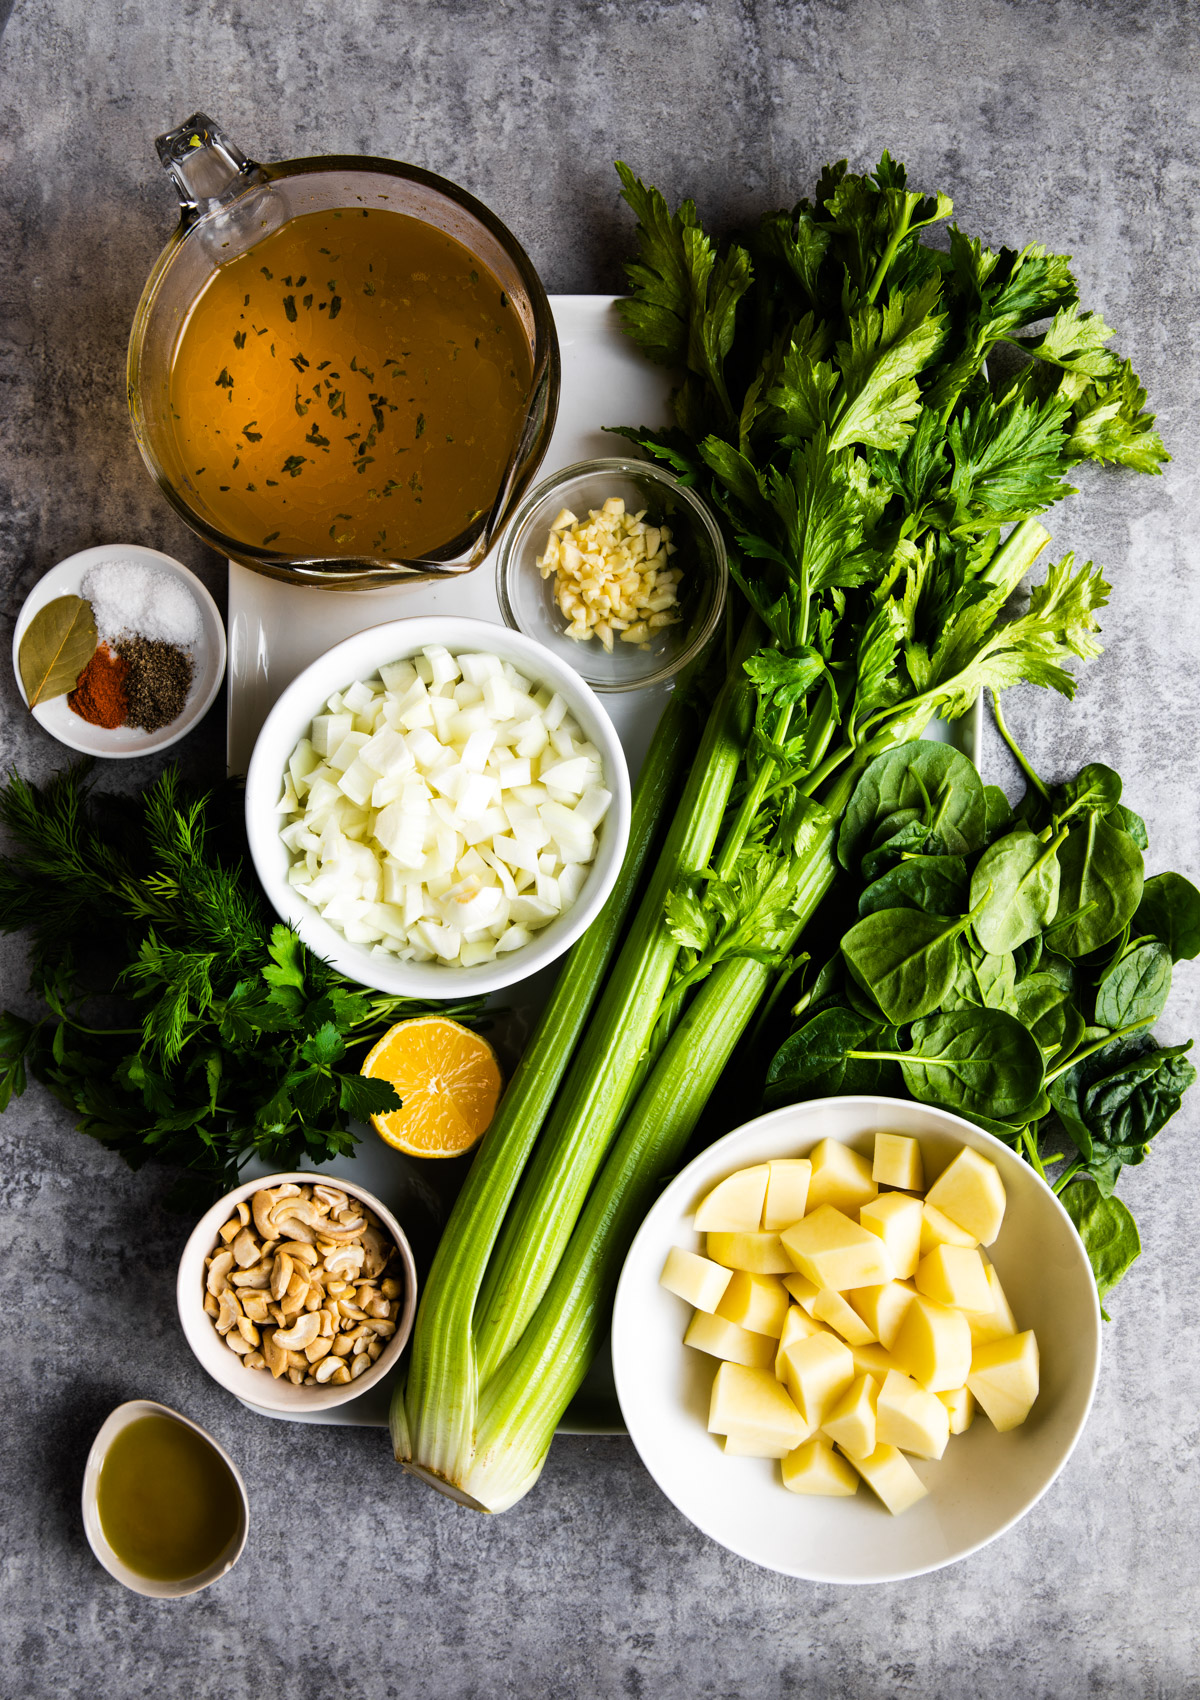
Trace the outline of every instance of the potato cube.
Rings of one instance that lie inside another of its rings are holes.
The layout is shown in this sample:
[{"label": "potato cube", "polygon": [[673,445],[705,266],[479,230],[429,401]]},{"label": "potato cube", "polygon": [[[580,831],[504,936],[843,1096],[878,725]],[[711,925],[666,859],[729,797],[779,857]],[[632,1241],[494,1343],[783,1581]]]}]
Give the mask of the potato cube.
[{"label": "potato cube", "polygon": [[930,1392],[954,1389],[966,1383],[971,1365],[971,1346],[969,1326],[963,1313],[918,1294],[910,1303],[891,1349],[900,1367]]},{"label": "potato cube", "polygon": [[923,1161],[918,1141],[914,1138],[883,1132],[876,1133],[872,1166],[872,1179],[878,1184],[914,1191],[921,1191],[924,1187]]},{"label": "potato cube", "polygon": [[885,1378],[877,1399],[877,1433],[879,1441],[925,1458],[940,1459],[949,1438],[949,1414],[947,1408],[934,1393],[927,1391],[906,1375],[893,1371]]},{"label": "potato cube", "polygon": [[783,1284],[798,1305],[811,1316],[812,1308],[818,1293],[822,1290],[805,1276],[793,1271],[793,1273],[782,1276]]},{"label": "potato cube", "polygon": [[915,1284],[918,1292],[941,1303],[969,1312],[985,1312],[991,1308],[991,1297],[983,1261],[978,1249],[941,1245],[933,1249],[919,1264],[915,1278]]},{"label": "potato cube", "polygon": [[889,1371],[894,1370],[900,1367],[891,1353],[878,1343],[850,1347],[856,1375],[869,1374],[881,1382]]},{"label": "potato cube", "polygon": [[895,1268],[885,1243],[833,1206],[823,1203],[802,1220],[785,1231],[780,1239],[795,1268],[820,1288],[829,1288],[843,1292],[851,1288],[880,1284],[895,1278]]},{"label": "potato cube", "polygon": [[660,1278],[660,1284],[701,1311],[711,1313],[715,1311],[732,1277],[729,1270],[697,1254],[678,1247],[671,1247]]},{"label": "potato cube", "polygon": [[1006,1197],[1004,1186],[995,1163],[965,1145],[928,1191],[927,1201],[985,1245],[991,1245],[999,1233],[1005,1211]]},{"label": "potato cube", "polygon": [[814,1320],[800,1307],[794,1305],[789,1307],[779,1338],[775,1359],[775,1372],[779,1380],[784,1380],[784,1355],[787,1349],[794,1341],[829,1332],[822,1324]]},{"label": "potato cube", "polygon": [[823,1432],[851,1458],[867,1458],[874,1450],[877,1443],[877,1406],[880,1384],[871,1375],[859,1375],[823,1424]]},{"label": "potato cube", "polygon": [[795,1266],[787,1251],[783,1248],[778,1234],[761,1232],[741,1232],[709,1231],[706,1237],[707,1251],[710,1258],[723,1266],[752,1273],[781,1275],[792,1272]]},{"label": "potato cube", "polygon": [[723,1318],[697,1311],[685,1332],[684,1344],[713,1356],[746,1367],[765,1371],[772,1366],[775,1353],[775,1343],[769,1336],[753,1333]]},{"label": "potato cube", "polygon": [[806,1212],[812,1165],[808,1159],[779,1159],[768,1162],[769,1175],[763,1211],[762,1226],[765,1231],[779,1231],[800,1220]]},{"label": "potato cube", "polygon": [[1040,1377],[1039,1354],[1036,1339],[1031,1330],[976,1347],[966,1385],[998,1431],[1005,1432],[1024,1422],[1038,1394]]},{"label": "potato cube", "polygon": [[725,1361],[718,1369],[712,1389],[708,1426],[709,1432],[733,1436],[743,1444],[797,1446],[808,1437],[810,1428],[784,1389],[772,1374]]},{"label": "potato cube", "polygon": [[957,1435],[965,1432],[971,1426],[975,1411],[975,1399],[969,1388],[963,1387],[958,1389],[940,1392],[935,1395],[945,1406],[949,1417],[949,1431],[951,1435]]},{"label": "potato cube", "polygon": [[768,1165],[763,1164],[740,1170],[719,1183],[707,1195],[697,1209],[694,1224],[698,1232],[718,1231],[723,1233],[756,1232],[760,1227],[769,1171]]},{"label": "potato cube", "polygon": [[899,1515],[929,1492],[903,1455],[893,1446],[880,1443],[867,1459],[851,1459],[852,1464],[892,1515]]},{"label": "potato cube", "polygon": [[782,1461],[781,1470],[784,1486],[794,1493],[830,1496],[851,1496],[857,1492],[859,1478],[855,1469],[836,1453],[827,1441],[814,1437],[787,1455]]},{"label": "potato cube", "polygon": [[828,1138],[819,1142],[810,1153],[811,1175],[807,1203],[810,1212],[823,1205],[830,1205],[846,1213],[856,1212],[861,1206],[878,1196],[878,1187],[872,1178],[870,1162],[848,1146]]},{"label": "potato cube", "polygon": [[815,1321],[825,1322],[832,1328],[850,1345],[861,1345],[870,1343],[877,1338],[873,1331],[841,1294],[831,1289],[822,1289],[813,1305],[812,1316]]},{"label": "potato cube", "polygon": [[881,1345],[890,1351],[915,1291],[911,1283],[896,1281],[876,1286],[852,1290],[848,1296],[851,1305]]},{"label": "potato cube", "polygon": [[914,1274],[921,1254],[920,1250],[923,1210],[921,1201],[899,1192],[884,1194],[862,1206],[859,1213],[860,1226],[884,1240],[891,1255],[898,1279],[908,1279]]},{"label": "potato cube", "polygon": [[939,1210],[926,1201],[922,1206],[922,1223],[919,1250],[921,1256],[925,1256],[940,1244],[947,1244],[964,1247],[976,1247],[979,1243],[976,1238],[958,1226]]},{"label": "potato cube", "polygon": [[781,1353],[783,1374],[782,1378],[794,1402],[812,1429],[820,1427],[855,1378],[854,1362],[849,1348],[832,1333],[823,1333],[796,1340]]},{"label": "potato cube", "polygon": [[778,1461],[787,1457],[792,1448],[785,1443],[752,1439],[748,1441],[737,1435],[720,1436],[723,1451],[729,1456],[744,1456],[769,1459]]},{"label": "potato cube", "polygon": [[716,1309],[716,1314],[738,1324],[749,1331],[779,1339],[790,1304],[789,1295],[778,1277],[753,1274],[737,1271],[731,1275],[729,1284]]},{"label": "potato cube", "polygon": [[973,1348],[1018,1333],[1016,1321],[992,1264],[985,1264],[985,1275],[989,1291],[989,1307],[985,1310],[969,1314],[968,1319]]}]

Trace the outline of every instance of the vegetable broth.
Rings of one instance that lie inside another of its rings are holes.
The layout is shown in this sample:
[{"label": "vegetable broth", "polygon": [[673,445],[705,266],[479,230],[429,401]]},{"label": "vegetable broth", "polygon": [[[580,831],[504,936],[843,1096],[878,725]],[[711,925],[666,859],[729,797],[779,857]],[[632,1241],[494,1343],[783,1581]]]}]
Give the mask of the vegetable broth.
[{"label": "vegetable broth", "polygon": [[219,271],[201,293],[180,332],[168,387],[181,478],[215,527],[235,540],[299,556],[417,558],[447,544],[472,527],[493,505],[524,419],[533,365],[520,318],[497,280],[465,246],[432,225],[387,209],[320,211],[295,218]]},{"label": "vegetable broth", "polygon": [[97,1488],[98,1515],[105,1537],[119,1559],[138,1574],[156,1581],[182,1581],[198,1575],[214,1563],[237,1535],[242,1515],[241,1495],[231,1471],[212,1445],[192,1428],[168,1415],[148,1414],[127,1425],[115,1436],[104,1457]]}]

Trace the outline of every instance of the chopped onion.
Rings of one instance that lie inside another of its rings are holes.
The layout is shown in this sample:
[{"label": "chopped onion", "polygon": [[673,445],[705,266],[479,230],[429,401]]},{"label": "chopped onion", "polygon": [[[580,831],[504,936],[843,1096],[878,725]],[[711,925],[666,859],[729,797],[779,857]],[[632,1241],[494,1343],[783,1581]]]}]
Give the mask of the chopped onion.
[{"label": "chopped onion", "polygon": [[526,679],[511,665],[493,654],[453,654],[432,645],[415,657],[381,666],[378,674],[332,695],[290,757],[279,804],[280,835],[290,854],[289,883],[351,941],[403,959],[472,967],[518,949],[577,900],[596,852],[596,835],[611,803],[599,752],[587,741],[561,696]]}]

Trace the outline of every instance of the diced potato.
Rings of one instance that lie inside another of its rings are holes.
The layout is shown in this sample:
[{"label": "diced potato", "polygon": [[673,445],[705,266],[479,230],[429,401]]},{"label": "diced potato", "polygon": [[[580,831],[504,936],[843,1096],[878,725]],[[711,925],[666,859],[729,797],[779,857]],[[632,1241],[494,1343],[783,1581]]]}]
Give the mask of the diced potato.
[{"label": "diced potato", "polygon": [[722,1233],[757,1232],[760,1227],[769,1173],[769,1165],[761,1164],[738,1171],[721,1182],[708,1193],[697,1209],[694,1226],[698,1232],[716,1231]]},{"label": "diced potato", "polygon": [[899,1515],[929,1492],[903,1455],[893,1446],[881,1443],[868,1458],[850,1460],[853,1466],[893,1515]]},{"label": "diced potato", "polygon": [[949,1438],[949,1412],[936,1394],[925,1390],[903,1373],[893,1371],[886,1376],[878,1395],[876,1415],[878,1441],[925,1458],[940,1459]]},{"label": "diced potato", "polygon": [[752,1439],[748,1441],[735,1434],[721,1437],[722,1450],[729,1456],[746,1456],[780,1461],[787,1457],[791,1448],[785,1443]]},{"label": "diced potato", "polygon": [[992,1264],[985,1264],[985,1275],[989,1291],[989,1307],[985,1310],[969,1314],[968,1319],[973,1348],[1018,1333],[1015,1318]]},{"label": "diced potato", "polygon": [[810,1427],[773,1374],[726,1362],[718,1368],[712,1389],[708,1426],[710,1432],[734,1437],[744,1445],[787,1445],[795,1447],[808,1437]]},{"label": "diced potato", "polygon": [[679,1247],[671,1247],[660,1278],[660,1284],[701,1311],[709,1313],[715,1312],[732,1278],[730,1271],[708,1259]]},{"label": "diced potato", "polygon": [[850,1345],[861,1345],[871,1343],[877,1336],[863,1319],[841,1294],[831,1289],[822,1289],[813,1305],[812,1316],[814,1320],[827,1323]]},{"label": "diced potato", "polygon": [[971,1426],[975,1411],[975,1399],[968,1387],[940,1392],[935,1395],[945,1406],[949,1417],[949,1431],[952,1436],[963,1433]]},{"label": "diced potato", "polygon": [[822,1425],[824,1433],[852,1458],[866,1458],[873,1452],[877,1443],[877,1407],[880,1385],[871,1375],[859,1375]]},{"label": "diced potato", "polygon": [[817,1295],[821,1289],[805,1276],[794,1271],[782,1278],[785,1287],[799,1306],[810,1316]]},{"label": "diced potato", "polygon": [[890,1351],[916,1289],[909,1282],[895,1281],[877,1286],[852,1290],[848,1296],[851,1305],[882,1346]]},{"label": "diced potato", "polygon": [[812,1167],[809,1159],[779,1159],[768,1162],[769,1173],[762,1219],[763,1230],[777,1232],[800,1220],[806,1212]]},{"label": "diced potato", "polygon": [[920,1200],[899,1192],[884,1194],[862,1206],[859,1212],[860,1225],[884,1241],[891,1255],[898,1279],[908,1279],[914,1274],[920,1257],[923,1208]]},{"label": "diced potato", "polygon": [[871,1163],[850,1147],[828,1137],[819,1142],[811,1152],[811,1175],[806,1209],[811,1212],[823,1205],[830,1205],[845,1213],[856,1212],[862,1205],[877,1197],[878,1188],[871,1174]]},{"label": "diced potato", "polygon": [[914,1191],[921,1191],[924,1187],[923,1161],[919,1144],[915,1138],[880,1131],[875,1138],[871,1178],[878,1184]]},{"label": "diced potato", "polygon": [[918,1294],[910,1303],[892,1347],[892,1354],[903,1370],[930,1392],[954,1389],[966,1383],[971,1364],[971,1346],[969,1326],[964,1314]]},{"label": "diced potato", "polygon": [[996,1239],[1003,1221],[1006,1199],[1004,1186],[995,1163],[965,1145],[928,1191],[927,1202],[947,1216],[960,1227],[973,1235],[980,1244],[989,1245]]},{"label": "diced potato", "polygon": [[709,1231],[706,1238],[707,1251],[710,1258],[726,1267],[751,1273],[784,1275],[793,1271],[794,1263],[782,1245],[779,1234],[760,1232],[722,1232]]},{"label": "diced potato", "polygon": [[939,1210],[925,1201],[922,1206],[922,1224],[919,1250],[921,1256],[925,1256],[939,1244],[947,1244],[964,1247],[976,1247],[979,1242],[975,1237],[958,1226]]},{"label": "diced potato", "polygon": [[781,1236],[783,1246],[796,1269],[820,1288],[828,1287],[843,1292],[851,1288],[880,1284],[894,1278],[895,1270],[891,1257],[883,1241],[831,1205],[822,1204]]},{"label": "diced potato", "polygon": [[728,1286],[716,1308],[716,1313],[752,1332],[779,1339],[790,1304],[790,1297],[779,1278],[736,1271],[731,1275]]},{"label": "diced potato", "polygon": [[781,1472],[784,1486],[794,1493],[829,1496],[853,1496],[857,1491],[859,1478],[855,1469],[836,1453],[827,1441],[814,1437],[787,1455],[782,1461]]},{"label": "diced potato", "polygon": [[1038,1345],[1032,1330],[976,1347],[966,1384],[997,1430],[1005,1432],[1024,1422],[1038,1394],[1040,1377]]},{"label": "diced potato", "polygon": [[726,1319],[698,1311],[693,1316],[684,1337],[685,1344],[710,1355],[746,1367],[765,1371],[772,1366],[775,1354],[775,1342],[769,1336],[753,1333]]},{"label": "diced potato", "polygon": [[934,1248],[918,1265],[915,1282],[918,1292],[941,1303],[969,1312],[985,1312],[991,1308],[991,1297],[982,1257],[978,1249],[942,1245]]},{"label": "diced potato", "polygon": [[900,1367],[891,1353],[878,1343],[850,1347],[856,1375],[869,1374],[881,1382],[888,1372]]},{"label": "diced potato", "polygon": [[783,1322],[775,1359],[775,1372],[779,1380],[784,1380],[784,1355],[787,1349],[794,1341],[829,1332],[822,1324],[814,1320],[799,1306],[791,1305]]},{"label": "diced potato", "polygon": [[781,1353],[784,1384],[810,1428],[818,1428],[832,1411],[854,1379],[854,1362],[849,1348],[832,1334],[821,1333],[802,1339],[797,1339]]}]

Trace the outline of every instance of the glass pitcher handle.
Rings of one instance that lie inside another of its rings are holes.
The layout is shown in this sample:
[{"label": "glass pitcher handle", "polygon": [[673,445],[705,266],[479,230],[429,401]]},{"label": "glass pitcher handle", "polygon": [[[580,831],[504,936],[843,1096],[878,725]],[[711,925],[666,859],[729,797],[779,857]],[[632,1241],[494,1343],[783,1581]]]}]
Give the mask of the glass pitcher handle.
[{"label": "glass pitcher handle", "polygon": [[197,111],[176,129],[157,138],[156,147],[161,164],[170,177],[179,196],[183,228],[188,228],[195,220],[229,201],[250,185],[262,181],[265,176],[257,163],[249,159],[206,114]]}]

